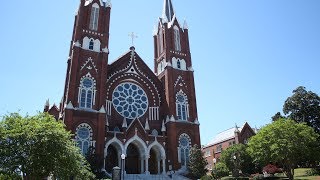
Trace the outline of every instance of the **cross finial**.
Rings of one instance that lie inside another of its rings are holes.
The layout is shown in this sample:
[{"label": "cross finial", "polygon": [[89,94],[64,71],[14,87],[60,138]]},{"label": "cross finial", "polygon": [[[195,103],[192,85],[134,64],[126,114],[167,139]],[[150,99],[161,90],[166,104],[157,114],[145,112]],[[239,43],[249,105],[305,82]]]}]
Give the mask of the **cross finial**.
[{"label": "cross finial", "polygon": [[132,40],[132,46],[134,46],[134,39],[139,37],[137,35],[136,36],[134,32],[132,32],[127,36],[130,36]]}]

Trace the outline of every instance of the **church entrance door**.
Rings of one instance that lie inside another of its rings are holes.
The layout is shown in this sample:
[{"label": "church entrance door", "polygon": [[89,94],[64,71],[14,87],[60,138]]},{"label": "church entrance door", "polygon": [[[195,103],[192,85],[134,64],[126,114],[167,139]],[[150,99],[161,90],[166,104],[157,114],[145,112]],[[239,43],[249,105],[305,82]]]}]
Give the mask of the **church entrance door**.
[{"label": "church entrance door", "polygon": [[140,165],[141,167],[140,160],[140,156],[139,151],[137,146],[133,144],[130,144],[127,149],[127,154],[126,161],[125,163],[126,167],[125,169],[127,174],[140,174]]},{"label": "church entrance door", "polygon": [[110,145],[108,148],[107,152],[108,152],[107,156],[105,160],[106,166],[105,164],[105,168],[108,173],[111,173],[113,168],[114,167],[118,166],[119,168],[118,162],[119,162],[117,150],[113,145]]},{"label": "church entrance door", "polygon": [[152,148],[150,152],[149,167],[150,174],[158,174],[159,170],[158,169],[158,159],[159,159],[156,151]]}]

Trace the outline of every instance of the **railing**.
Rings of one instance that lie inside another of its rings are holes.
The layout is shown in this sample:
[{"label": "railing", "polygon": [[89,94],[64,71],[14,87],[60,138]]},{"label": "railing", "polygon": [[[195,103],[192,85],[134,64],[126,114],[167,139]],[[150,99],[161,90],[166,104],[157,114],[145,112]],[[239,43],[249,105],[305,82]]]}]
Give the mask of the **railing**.
[{"label": "railing", "polygon": [[123,177],[125,177],[125,180],[168,180],[172,178],[170,178],[166,175],[161,175],[163,174],[157,175],[153,175],[137,174],[127,174]]}]

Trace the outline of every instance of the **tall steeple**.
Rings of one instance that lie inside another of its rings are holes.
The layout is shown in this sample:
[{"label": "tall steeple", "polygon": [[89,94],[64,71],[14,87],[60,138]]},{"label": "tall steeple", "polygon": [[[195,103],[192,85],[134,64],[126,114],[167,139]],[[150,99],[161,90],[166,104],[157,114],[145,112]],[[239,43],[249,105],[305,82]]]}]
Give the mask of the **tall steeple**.
[{"label": "tall steeple", "polygon": [[162,18],[165,20],[170,21],[168,22],[172,21],[173,18],[175,13],[173,7],[171,0],[164,0],[164,4]]}]

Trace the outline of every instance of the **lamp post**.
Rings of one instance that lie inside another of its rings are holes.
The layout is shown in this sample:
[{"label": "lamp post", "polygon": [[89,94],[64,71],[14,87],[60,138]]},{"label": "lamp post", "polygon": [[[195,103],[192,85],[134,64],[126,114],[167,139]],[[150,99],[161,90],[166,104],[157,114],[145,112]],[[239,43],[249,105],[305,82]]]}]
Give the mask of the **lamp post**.
[{"label": "lamp post", "polygon": [[238,177],[237,163],[237,157],[235,153],[233,157],[234,163],[234,171],[233,175],[236,177]]},{"label": "lamp post", "polygon": [[213,171],[212,169],[213,174],[216,174],[216,163],[217,161],[215,157],[213,160]]},{"label": "lamp post", "polygon": [[121,179],[120,177],[121,180],[124,179],[124,168],[125,166],[124,161],[126,156],[124,155],[126,154],[121,154]]}]

